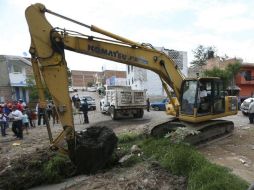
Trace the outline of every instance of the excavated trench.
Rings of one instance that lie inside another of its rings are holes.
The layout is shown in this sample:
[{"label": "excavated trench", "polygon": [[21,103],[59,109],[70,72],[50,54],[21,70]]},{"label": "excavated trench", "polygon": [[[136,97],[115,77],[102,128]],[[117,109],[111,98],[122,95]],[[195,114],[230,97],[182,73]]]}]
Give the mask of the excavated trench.
[{"label": "excavated trench", "polygon": [[78,174],[90,174],[104,168],[110,160],[114,151],[117,146],[117,138],[113,130],[106,127],[95,126],[87,128],[87,129],[76,134],[76,142],[68,143],[70,153],[69,157],[60,155],[47,149],[42,149],[30,154],[23,154],[18,158],[13,160],[0,171],[0,189],[26,189],[43,184],[55,183]]}]

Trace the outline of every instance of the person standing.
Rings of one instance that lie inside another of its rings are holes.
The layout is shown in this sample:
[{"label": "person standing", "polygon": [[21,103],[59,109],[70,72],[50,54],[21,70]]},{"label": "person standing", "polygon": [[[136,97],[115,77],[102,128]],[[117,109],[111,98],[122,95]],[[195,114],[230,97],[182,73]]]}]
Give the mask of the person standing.
[{"label": "person standing", "polygon": [[41,124],[41,119],[43,119],[43,124],[44,126],[46,122],[45,121],[45,108],[43,108],[40,104],[39,102],[36,107],[36,109],[38,116],[38,126],[42,125]]},{"label": "person standing", "polygon": [[27,106],[25,110],[28,116],[28,120],[29,120],[30,127],[34,128],[35,126],[35,125],[32,119],[32,110],[28,107]]},{"label": "person standing", "polygon": [[88,103],[86,98],[85,97],[84,102],[81,106],[81,111],[83,112],[84,118],[84,123],[89,123],[88,114]]},{"label": "person standing", "polygon": [[150,101],[148,97],[146,101],[147,111],[150,112]]},{"label": "person standing", "polygon": [[31,109],[31,118],[33,126],[34,127],[36,127],[36,122],[35,121],[37,120],[37,116],[36,111]]},{"label": "person standing", "polygon": [[6,126],[7,129],[9,126],[9,120],[8,116],[11,112],[12,111],[10,107],[10,105],[9,107],[7,103],[5,103],[2,112],[3,110],[3,115],[4,113],[7,117]]},{"label": "person standing", "polygon": [[52,112],[53,124],[54,126],[56,122],[58,124],[59,123],[59,119],[56,107],[53,101],[52,104]]},{"label": "person standing", "polygon": [[46,108],[46,112],[48,117],[49,122],[50,121],[52,114],[52,103],[53,102],[49,101]]},{"label": "person standing", "polygon": [[23,111],[23,115],[22,122],[23,127],[26,131],[26,134],[28,134],[29,122],[28,116],[26,112],[27,111]]},{"label": "person standing", "polygon": [[7,135],[6,132],[7,125],[8,117],[4,112],[1,112],[0,115],[0,121],[1,133],[3,137]]},{"label": "person standing", "polygon": [[23,139],[23,135],[22,122],[23,115],[21,111],[17,109],[18,108],[14,105],[12,109],[13,110],[10,114],[10,116],[13,120],[12,129],[16,137],[20,139]]},{"label": "person standing", "polygon": [[254,102],[253,98],[250,102],[249,109],[248,108],[249,116],[249,120],[251,124],[253,124],[254,114]]}]

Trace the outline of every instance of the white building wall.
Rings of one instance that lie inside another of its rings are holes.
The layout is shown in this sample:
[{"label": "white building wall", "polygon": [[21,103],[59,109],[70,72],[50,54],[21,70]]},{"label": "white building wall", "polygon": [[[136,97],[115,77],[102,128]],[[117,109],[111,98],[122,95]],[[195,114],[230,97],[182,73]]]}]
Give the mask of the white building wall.
[{"label": "white building wall", "polygon": [[[135,67],[134,66],[132,71],[132,66],[128,65],[127,66],[127,85],[129,85],[134,89],[139,89],[143,90],[146,89],[147,91],[147,95],[150,96],[166,96],[166,94],[162,86],[161,80],[160,79],[158,75],[152,71]],[[182,61],[177,60],[181,71],[186,77],[187,75],[188,70],[187,65],[187,52],[179,51],[178,50],[179,55],[178,56]],[[164,52],[167,53],[167,50],[163,49]]]}]

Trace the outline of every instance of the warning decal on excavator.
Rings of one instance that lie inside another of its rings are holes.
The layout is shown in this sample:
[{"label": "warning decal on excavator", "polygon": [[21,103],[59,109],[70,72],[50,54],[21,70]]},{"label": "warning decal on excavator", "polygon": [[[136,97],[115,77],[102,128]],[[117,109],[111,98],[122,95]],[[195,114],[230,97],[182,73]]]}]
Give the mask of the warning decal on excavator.
[{"label": "warning decal on excavator", "polygon": [[118,51],[114,51],[105,49],[100,47],[98,47],[91,45],[88,44],[88,52],[97,53],[95,54],[105,55],[109,57],[115,58],[119,60],[126,61],[136,62],[144,64],[148,64],[148,61],[142,57],[129,56]]}]

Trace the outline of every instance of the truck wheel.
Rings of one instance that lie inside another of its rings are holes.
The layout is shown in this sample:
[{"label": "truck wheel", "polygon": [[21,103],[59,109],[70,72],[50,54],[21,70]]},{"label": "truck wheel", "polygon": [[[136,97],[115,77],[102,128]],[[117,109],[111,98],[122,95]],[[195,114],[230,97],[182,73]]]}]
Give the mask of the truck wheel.
[{"label": "truck wheel", "polygon": [[140,109],[139,116],[138,118],[142,118],[144,114],[144,110],[142,109]]},{"label": "truck wheel", "polygon": [[114,107],[111,107],[110,110],[110,115],[112,119],[112,120],[116,120],[117,119],[116,115],[116,111]]},{"label": "truck wheel", "polygon": [[142,118],[144,113],[144,110],[143,109],[139,109],[139,111],[138,109],[136,114],[134,114],[134,118]]},{"label": "truck wheel", "polygon": [[248,116],[248,113],[242,111],[242,113],[244,116]]}]

